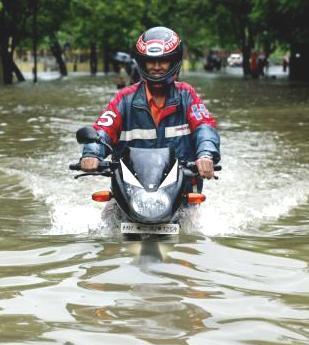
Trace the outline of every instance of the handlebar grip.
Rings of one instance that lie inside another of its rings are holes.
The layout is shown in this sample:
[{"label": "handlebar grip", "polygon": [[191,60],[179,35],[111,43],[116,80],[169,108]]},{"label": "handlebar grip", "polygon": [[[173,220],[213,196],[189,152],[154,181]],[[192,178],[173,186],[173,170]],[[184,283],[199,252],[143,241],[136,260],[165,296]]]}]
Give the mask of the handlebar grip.
[{"label": "handlebar grip", "polygon": [[81,164],[79,163],[72,163],[74,164],[70,164],[69,167],[70,170],[77,170],[77,171],[81,170]]},{"label": "handlebar grip", "polygon": [[[186,167],[192,170],[193,171],[197,171],[196,163],[194,162],[187,162]],[[214,171],[220,171],[222,170],[222,166],[220,165],[214,165]]]},{"label": "handlebar grip", "polygon": [[[117,162],[104,161],[100,161],[97,170],[99,172],[103,172],[110,169],[114,169],[117,168],[118,164]],[[81,165],[79,161],[78,163],[74,163],[69,165],[69,169],[71,170],[80,171],[81,169]]]},{"label": "handlebar grip", "polygon": [[[109,169],[109,162],[102,161],[104,162],[100,162],[98,167],[97,170],[99,172],[101,172],[107,169],[108,167]],[[81,170],[81,166],[80,162],[78,163],[74,163],[69,165],[69,169],[72,170],[79,171]]]}]

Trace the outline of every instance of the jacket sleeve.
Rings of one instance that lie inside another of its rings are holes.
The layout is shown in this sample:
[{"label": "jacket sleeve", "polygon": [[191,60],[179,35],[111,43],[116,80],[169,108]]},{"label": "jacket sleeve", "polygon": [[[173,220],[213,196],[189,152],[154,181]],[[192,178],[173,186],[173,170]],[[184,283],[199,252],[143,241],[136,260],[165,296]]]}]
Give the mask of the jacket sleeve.
[{"label": "jacket sleeve", "polygon": [[195,147],[196,157],[199,158],[205,156],[210,156],[216,164],[220,159],[220,139],[219,135],[216,130],[216,121],[212,115],[208,110],[203,102],[197,95],[194,89],[190,86],[187,102],[187,111],[186,115],[190,127],[192,140]]},{"label": "jacket sleeve", "polygon": [[98,132],[102,142],[106,143],[107,145],[102,144],[104,143],[94,143],[84,144],[82,156],[85,157],[95,157],[102,161],[112,151],[107,147],[111,147],[118,143],[120,134],[122,127],[122,116],[124,109],[122,97],[120,93],[118,93],[101,113],[93,125],[94,129]]}]

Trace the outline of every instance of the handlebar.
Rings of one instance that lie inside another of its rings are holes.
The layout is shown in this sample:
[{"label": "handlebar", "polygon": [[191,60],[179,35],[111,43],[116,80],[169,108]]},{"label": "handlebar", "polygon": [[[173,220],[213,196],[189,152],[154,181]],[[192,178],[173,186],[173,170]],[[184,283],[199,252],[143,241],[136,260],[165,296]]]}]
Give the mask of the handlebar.
[{"label": "handlebar", "polygon": [[[119,163],[118,162],[106,161],[100,161],[99,164],[97,171],[98,172],[102,172],[108,169],[112,169],[113,170],[118,167]],[[79,161],[78,163],[74,163],[69,165],[69,169],[72,170],[80,171],[81,169],[81,165]]]},{"label": "handlebar", "polygon": [[[188,162],[184,164],[185,167],[193,171],[193,172],[197,172],[197,167],[195,162]],[[214,171],[220,171],[222,170],[222,166],[220,165],[214,165]]]},{"label": "handlebar", "polygon": [[[95,175],[111,177],[112,175],[114,170],[118,167],[119,163],[118,162],[106,161],[100,161],[97,170],[94,172],[86,172],[75,176],[74,178],[77,178],[87,176],[97,176]],[[74,163],[69,165],[69,169],[72,170],[77,171],[81,171],[81,165],[79,161],[78,163]]]},{"label": "handlebar", "polygon": [[[75,176],[75,178],[77,178],[85,176],[97,176],[95,175],[111,177],[112,175],[114,170],[118,167],[120,163],[119,162],[111,161],[100,161],[97,170],[93,172],[86,172]],[[193,176],[198,176],[198,170],[196,165],[195,162],[180,162],[183,166],[185,175],[195,177]],[[74,163],[69,165],[69,169],[72,170],[77,171],[81,171],[81,165],[79,161],[78,163]],[[223,166],[219,165],[214,165],[214,171],[221,171]],[[218,179],[218,176],[214,176],[215,179]]]},{"label": "handlebar", "polygon": [[[185,172],[184,170],[184,172],[186,176],[192,177],[197,176],[199,175],[197,167],[195,162],[184,162],[183,164]],[[220,171],[222,170],[222,166],[220,165],[214,165],[214,171]],[[218,176],[214,176],[214,179],[218,180]]]},{"label": "handlebar", "polygon": [[69,169],[71,170],[75,170],[77,171],[81,170],[81,166],[80,163],[73,163],[69,165]]}]

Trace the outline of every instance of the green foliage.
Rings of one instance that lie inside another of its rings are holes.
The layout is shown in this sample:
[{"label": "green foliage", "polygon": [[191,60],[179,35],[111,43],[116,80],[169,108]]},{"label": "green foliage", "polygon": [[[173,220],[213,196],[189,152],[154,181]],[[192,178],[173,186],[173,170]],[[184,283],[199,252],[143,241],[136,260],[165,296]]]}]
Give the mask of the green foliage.
[{"label": "green foliage", "polygon": [[309,9],[309,2],[306,0],[254,0],[254,13],[253,20],[262,22],[264,26],[273,34],[273,37],[283,44],[290,43],[309,43],[309,27],[308,23]]},{"label": "green foliage", "polygon": [[38,0],[38,31],[39,29],[38,35],[41,39],[45,37],[55,35],[59,31],[61,31],[62,27],[66,21],[70,19],[71,16],[70,11],[70,0],[52,0],[54,1],[46,0]]},{"label": "green foliage", "polygon": [[95,42],[101,45],[107,44],[112,49],[117,49],[128,50],[137,36],[137,32],[143,29],[140,23],[140,18],[139,13],[141,13],[143,8],[143,2],[139,1],[127,0],[126,2],[120,1],[72,0],[71,9],[71,20],[67,23],[66,27],[71,33],[75,44],[84,47],[89,47],[90,43]]},{"label": "green foliage", "polygon": [[106,47],[110,50],[119,50],[130,51],[140,33],[150,27],[160,25],[169,26],[179,33],[191,56],[202,56],[207,48],[218,47],[229,49],[239,48],[246,43],[253,46],[265,47],[271,52],[276,44],[285,45],[295,42],[309,42],[309,28],[307,19],[309,15],[309,0],[303,0],[194,0],[176,0],[163,2],[159,0],[17,0],[0,0],[0,13],[5,13],[7,26],[5,30],[10,30],[10,35],[14,33],[14,38],[17,45],[30,47],[32,38],[33,30],[32,18],[34,1],[37,1],[38,9],[37,23],[39,44],[44,47],[55,36],[63,42],[69,42],[73,48],[87,48],[94,43],[102,47]]}]

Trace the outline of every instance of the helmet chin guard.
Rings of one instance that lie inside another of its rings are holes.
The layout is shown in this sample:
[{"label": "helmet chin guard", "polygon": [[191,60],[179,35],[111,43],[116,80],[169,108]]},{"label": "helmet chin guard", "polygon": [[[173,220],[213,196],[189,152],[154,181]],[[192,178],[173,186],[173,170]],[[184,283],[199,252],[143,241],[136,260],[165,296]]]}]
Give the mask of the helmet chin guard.
[{"label": "helmet chin guard", "polygon": [[[135,49],[136,59],[141,77],[152,84],[158,84],[167,85],[173,82],[177,76],[180,70],[182,61],[183,51],[182,43],[177,34],[171,29],[164,27],[154,27],[143,33],[139,38],[136,44],[136,51]],[[153,60],[161,60],[170,61],[171,64],[169,70],[164,74],[160,76],[153,76],[148,73],[146,67],[146,62]]]}]

